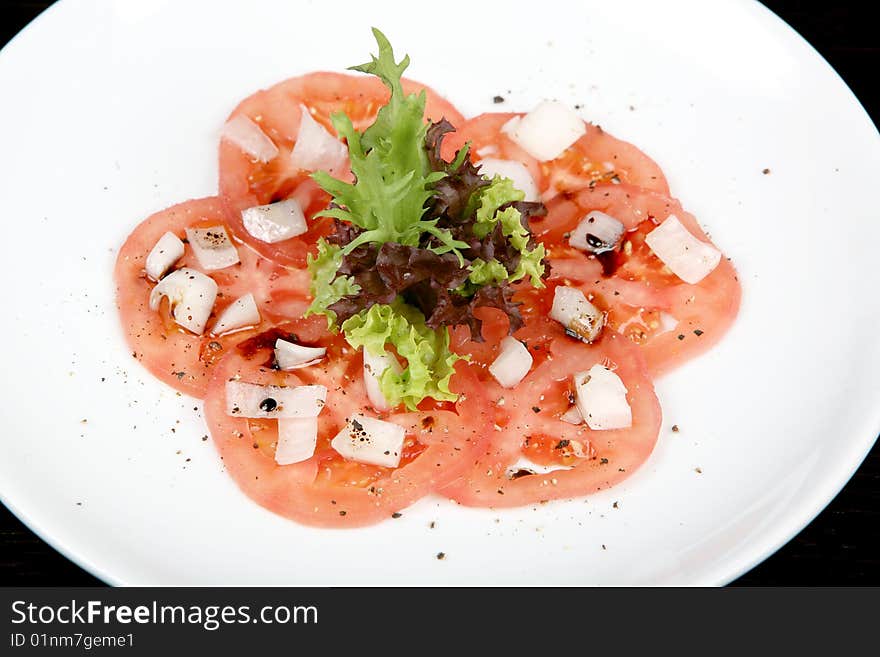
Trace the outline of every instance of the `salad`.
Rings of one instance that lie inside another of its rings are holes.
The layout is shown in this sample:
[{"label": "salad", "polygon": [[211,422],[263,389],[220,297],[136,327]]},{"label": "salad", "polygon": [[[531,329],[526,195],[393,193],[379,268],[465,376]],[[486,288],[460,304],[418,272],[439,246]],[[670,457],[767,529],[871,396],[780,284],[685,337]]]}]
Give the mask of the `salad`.
[{"label": "salad", "polygon": [[184,202],[152,215],[137,226],[118,252],[115,275],[120,316],[133,356],[161,381],[203,401],[211,436],[226,470],[250,499],[283,516],[312,526],[353,527],[378,523],[433,492],[470,506],[518,506],[586,495],[622,481],[649,457],[658,438],[662,412],[651,381],[716,344],[736,317],[741,292],[735,269],[670,192],[661,168],[634,146],[615,138],[559,102],[544,101],[526,113],[486,113],[468,120],[431,88],[403,77],[410,59],[396,60],[386,36],[374,29],[379,53],[349,74],[317,72],[290,79],[249,96],[234,109],[220,133],[218,196]]}]

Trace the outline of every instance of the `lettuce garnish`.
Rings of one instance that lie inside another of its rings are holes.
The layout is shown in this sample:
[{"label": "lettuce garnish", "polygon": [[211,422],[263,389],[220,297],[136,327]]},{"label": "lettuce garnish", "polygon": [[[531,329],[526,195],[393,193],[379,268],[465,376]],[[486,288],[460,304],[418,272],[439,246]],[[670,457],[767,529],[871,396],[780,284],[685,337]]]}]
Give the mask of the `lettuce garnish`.
[{"label": "lettuce garnish", "polygon": [[473,312],[480,307],[496,307],[509,316],[511,333],[523,324],[514,296],[516,287],[528,283],[541,288],[546,271],[544,245],[536,245],[529,230],[528,219],[546,213],[542,204],[522,201],[525,195],[506,178],[486,179],[471,162],[465,145],[450,162],[441,157],[443,137],[454,128],[445,119],[429,125],[425,120],[426,93],[405,94],[401,80],[410,58],[395,62],[392,47],[380,30],[373,30],[380,51],[369,62],[351,69],[378,76],[391,91],[389,102],[380,109],[373,124],[360,133],[343,113],[330,117],[339,135],[346,140],[355,181],[349,184],[317,171],[312,178],[334,198],[324,215],[335,219],[334,232],[318,243],[317,254],[308,258],[313,300],[308,313],[324,314],[333,330],[341,328],[350,344],[378,354],[390,347],[407,363],[400,374],[386,369],[379,382],[383,393],[391,404],[403,403],[412,410],[426,397],[445,402],[457,398],[448,387],[458,356],[450,350],[450,326],[468,325],[472,339],[481,340],[481,324]]},{"label": "lettuce garnish", "polygon": [[385,370],[380,380],[380,387],[386,399],[393,405],[403,403],[412,411],[426,396],[441,401],[454,401],[457,396],[450,391],[449,383],[454,370],[454,363],[461,358],[449,350],[449,334],[447,329],[437,330],[428,328],[420,311],[405,303],[399,298],[389,305],[377,304],[345,321],[342,326],[348,342],[355,348],[362,347],[377,355],[384,353],[387,342],[394,345],[398,355],[406,360],[408,366],[400,373],[395,373],[390,368]]}]

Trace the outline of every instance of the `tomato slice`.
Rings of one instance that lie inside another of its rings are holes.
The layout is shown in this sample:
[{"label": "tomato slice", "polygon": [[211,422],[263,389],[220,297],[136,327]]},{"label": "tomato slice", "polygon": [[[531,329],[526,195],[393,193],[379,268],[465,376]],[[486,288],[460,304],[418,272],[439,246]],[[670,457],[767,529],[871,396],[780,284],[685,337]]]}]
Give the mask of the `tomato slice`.
[{"label": "tomato slice", "polygon": [[[741,288],[736,271],[728,258],[723,258],[715,270],[696,285],[686,283],[673,274],[653,253],[645,242],[645,235],[673,213],[692,234],[702,240],[709,241],[694,216],[683,209],[678,201],[662,194],[627,185],[604,184],[582,190],[570,198],[559,197],[548,205],[548,216],[532,220],[533,234],[548,247],[551,281],[580,287],[597,307],[607,312],[607,326],[621,333],[640,346],[652,376],[659,376],[704,352],[721,340],[737,315],[741,297]],[[611,254],[613,274],[609,275],[607,259],[600,260],[568,246],[566,236],[588,212],[595,210],[604,212],[620,220],[628,230],[619,252]]]},{"label": "tomato slice", "polygon": [[557,158],[546,162],[540,162],[528,154],[500,130],[509,120],[523,114],[509,113],[485,113],[469,120],[443,141],[443,156],[449,160],[467,141],[471,142],[471,157],[474,164],[487,157],[520,161],[528,168],[546,202],[560,194],[570,194],[603,182],[628,183],[666,194],[670,192],[661,168],[650,158],[632,144],[615,138],[598,126],[587,123],[585,134]]},{"label": "tomato slice", "polygon": [[[585,495],[616,484],[637,469],[650,456],[657,439],[661,418],[661,410],[643,359],[636,347],[617,333],[608,332],[595,344],[587,345],[565,335],[561,327],[543,316],[547,300],[546,293],[531,293],[534,312],[515,336],[526,344],[534,360],[531,371],[514,389],[504,389],[494,381],[486,368],[497,352],[497,341],[492,348],[471,343],[463,332],[456,330],[456,348],[474,354],[474,367],[495,408],[495,425],[489,445],[470,470],[439,492],[469,506],[510,507]],[[589,429],[586,424],[574,425],[560,419],[570,406],[574,397],[572,374],[590,369],[597,362],[614,369],[625,385],[633,419],[632,427],[627,429],[596,431]],[[497,322],[488,332],[496,332]]]},{"label": "tomato slice", "polygon": [[[212,436],[227,469],[244,493],[261,505],[278,514],[308,525],[332,527],[356,527],[376,523],[403,509],[436,488],[446,485],[471,466],[477,453],[483,449],[492,422],[489,401],[470,368],[461,361],[451,382],[451,389],[461,395],[457,404],[427,404],[418,412],[393,411],[382,415],[372,412],[363,383],[361,354],[352,350],[342,338],[295,321],[277,327],[298,337],[299,342],[327,347],[327,356],[320,364],[287,373],[269,368],[270,348],[258,344],[254,350],[244,342],[216,365],[205,403],[205,412]],[[319,436],[315,455],[305,462],[280,467],[273,459],[278,430],[276,421],[252,420],[225,415],[225,382],[234,376],[251,383],[280,385],[321,384],[328,388],[327,402],[319,417]],[[353,413],[365,413],[405,426],[407,433],[401,463],[396,469],[346,461],[328,445]]]},{"label": "tomato slice", "polygon": [[[362,130],[372,123],[379,109],[387,103],[389,96],[387,89],[376,76],[359,76],[321,72],[289,79],[252,95],[241,102],[229,117],[245,114],[258,124],[279,148],[280,154],[268,163],[256,162],[232,143],[222,139],[219,148],[219,192],[228,210],[230,226],[237,236],[266,257],[286,265],[303,267],[307,253],[318,238],[329,231],[330,220],[313,218],[326,207],[330,199],[309,177],[309,173],[294,168],[289,159],[299,129],[301,104],[308,107],[316,121],[335,134],[330,119],[332,113],[345,112],[358,130]],[[240,213],[245,208],[291,198],[296,197],[309,220],[310,230],[303,235],[270,245],[254,238],[242,226]],[[444,118],[456,125],[464,124],[464,118],[451,104],[425,85],[405,79],[402,86],[407,93],[425,92],[427,97],[426,110],[427,118],[434,121]]]},{"label": "tomato slice", "polygon": [[[117,304],[126,338],[134,356],[157,378],[181,392],[197,397],[204,397],[211,367],[233,344],[248,336],[249,331],[235,332],[220,337],[196,335],[175,324],[165,301],[156,312],[149,308],[149,295],[155,283],[147,278],[144,269],[146,257],[162,235],[169,231],[184,240],[186,227],[213,226],[226,224],[226,215],[219,199],[211,197],[178,204],[150,216],[131,233],[118,254],[115,269]],[[287,269],[260,256],[242,244],[237,243],[241,263],[209,274],[218,284],[218,295],[212,318],[239,297],[250,292],[254,294],[264,323],[291,316],[300,316],[308,304],[308,272]],[[175,266],[201,269],[188,244],[184,256]]]}]

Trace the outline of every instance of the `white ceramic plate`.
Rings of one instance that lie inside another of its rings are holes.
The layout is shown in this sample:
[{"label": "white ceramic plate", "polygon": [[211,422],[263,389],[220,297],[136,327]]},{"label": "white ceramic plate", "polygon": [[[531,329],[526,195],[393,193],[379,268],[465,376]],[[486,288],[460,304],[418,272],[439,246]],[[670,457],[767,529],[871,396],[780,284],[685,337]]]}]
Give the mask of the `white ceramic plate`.
[{"label": "white ceramic plate", "polygon": [[[312,2],[111,2],[62,0],[0,53],[0,190],[5,271],[0,486],[5,503],[56,548],[108,582],[130,584],[721,584],[765,558],[809,522],[849,478],[880,431],[880,354],[875,186],[880,172],[878,133],[854,97],[828,65],[797,35],[756,1],[586,2],[544,1],[539,12],[514,9],[514,4],[449,0],[429,20],[410,3]],[[370,25],[380,26],[413,60],[411,75],[434,86],[468,115],[494,109],[492,96],[502,94],[508,108],[526,110],[543,97],[584,104],[583,116],[641,147],[663,165],[674,193],[697,215],[740,270],[745,295],[741,316],[724,343],[658,383],[666,419],[657,449],[646,465],[623,485],[586,499],[503,512],[463,509],[437,499],[422,501],[399,518],[365,530],[321,531],[281,520],[247,500],[222,470],[196,403],[155,382],[128,354],[115,316],[111,275],[116,249],[141,218],[174,202],[215,193],[217,129],[237,101],[262,86],[314,69],[338,70],[363,60],[373,47]]]}]

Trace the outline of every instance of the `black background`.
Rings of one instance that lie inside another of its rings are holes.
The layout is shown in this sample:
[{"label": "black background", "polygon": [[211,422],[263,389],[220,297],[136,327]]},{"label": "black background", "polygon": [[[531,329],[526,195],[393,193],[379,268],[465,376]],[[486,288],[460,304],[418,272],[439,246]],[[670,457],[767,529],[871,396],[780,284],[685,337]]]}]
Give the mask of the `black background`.
[{"label": "black background", "polygon": [[[736,581],[733,585],[880,585],[880,447],[878,443],[843,491],[806,529],[769,559]],[[764,2],[799,32],[829,61],[856,94],[876,123],[880,112],[880,85],[876,84],[880,63],[880,38],[877,34],[874,3],[857,1],[827,2],[777,0]],[[53,550],[25,527],[4,507],[0,506],[0,585],[88,585],[101,583]],[[4,44],[51,2],[0,0],[0,44]]]}]

